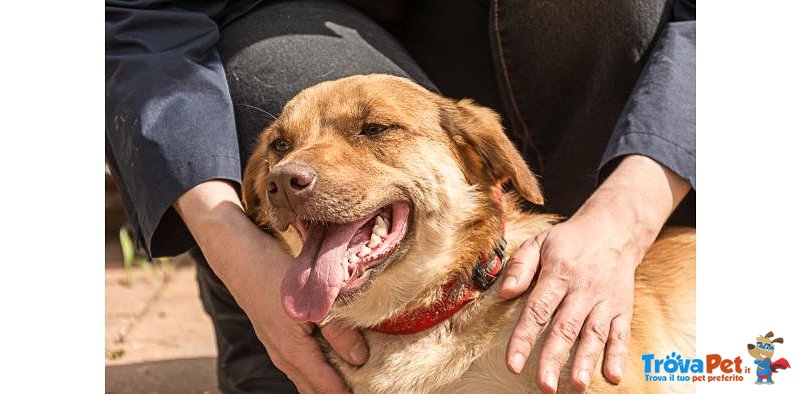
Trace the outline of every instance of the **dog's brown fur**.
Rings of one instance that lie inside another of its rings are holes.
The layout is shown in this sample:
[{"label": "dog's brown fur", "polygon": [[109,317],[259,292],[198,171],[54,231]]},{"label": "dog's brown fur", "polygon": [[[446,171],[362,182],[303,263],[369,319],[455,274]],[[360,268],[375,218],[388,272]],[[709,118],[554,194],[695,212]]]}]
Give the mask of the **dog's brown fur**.
[{"label": "dog's brown fur", "polygon": [[[410,230],[387,264],[362,290],[340,296],[326,320],[339,319],[363,329],[370,348],[370,360],[360,368],[349,366],[329,351],[329,358],[355,392],[537,392],[533,376],[542,340],[538,342],[522,375],[509,374],[503,360],[508,339],[524,304],[524,297],[508,301],[497,296],[498,285],[482,293],[452,318],[426,331],[409,335],[386,335],[367,328],[417,306],[429,305],[439,297],[442,284],[455,276],[468,280],[480,254],[490,251],[499,236],[500,216],[492,194],[497,181],[509,180],[516,191],[504,194],[508,248],[512,254],[522,243],[552,225],[557,217],[522,210],[519,198],[538,204],[544,201],[537,181],[503,132],[496,114],[467,100],[453,101],[432,93],[405,79],[371,74],[322,83],[305,90],[289,102],[278,119],[262,135],[244,173],[243,199],[248,213],[260,226],[281,230],[288,249],[297,254],[299,238],[291,226],[296,214],[303,219],[324,222],[352,222],[394,201],[411,202]],[[636,272],[635,302],[626,373],[619,387],[605,382],[598,364],[589,392],[637,392],[688,389],[676,384],[644,384],[641,354],[694,353],[695,230],[675,229],[664,231]],[[303,163],[319,173],[314,195],[295,213],[273,208],[267,199],[265,179],[271,168],[288,162]],[[391,127],[376,136],[359,135],[363,125],[373,123]],[[281,155],[271,147],[277,138],[290,142],[291,148]],[[559,390],[570,390],[568,362],[561,376]]]}]

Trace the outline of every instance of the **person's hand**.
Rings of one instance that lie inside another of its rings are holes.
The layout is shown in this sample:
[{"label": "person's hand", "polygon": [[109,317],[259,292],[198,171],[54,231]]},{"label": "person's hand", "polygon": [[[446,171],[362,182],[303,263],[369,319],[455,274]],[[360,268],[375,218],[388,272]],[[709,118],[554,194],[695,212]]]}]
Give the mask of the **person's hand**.
[{"label": "person's hand", "polygon": [[[300,392],[348,392],[348,388],[338,374],[326,361],[316,340],[311,337],[314,327],[313,323],[297,323],[287,317],[281,305],[279,295],[280,283],[291,258],[280,246],[278,242],[255,226],[245,215],[233,186],[223,181],[210,181],[201,184],[187,192],[178,199],[175,206],[200,246],[211,267],[225,284],[251,321],[256,333],[266,349],[274,364],[290,378]],[[323,335],[337,354],[348,363],[360,365],[367,361],[368,355],[367,345],[359,332],[333,322],[320,329]]]},{"label": "person's hand", "polygon": [[[625,363],[628,335],[633,304],[633,282],[635,268],[644,254],[639,241],[614,218],[607,215],[588,215],[584,214],[557,225],[526,242],[511,259],[501,293],[505,297],[514,297],[525,291],[538,268],[539,276],[509,343],[507,351],[508,367],[515,372],[520,372],[538,336],[554,316],[540,356],[536,379],[541,389],[546,392],[555,392],[561,367],[567,360],[572,347],[580,339],[574,359],[572,379],[577,389],[582,390],[588,386],[589,378],[599,358],[605,351],[604,374],[613,382],[618,382]],[[509,282],[512,276],[518,282],[513,285]]]},{"label": "person's hand", "polygon": [[524,243],[512,256],[505,272],[500,295],[506,298],[516,297],[527,291],[538,270],[538,276],[509,342],[506,355],[507,368],[516,374],[521,372],[540,334],[548,324],[550,328],[544,340],[535,377],[536,383],[543,392],[552,393],[556,391],[561,368],[566,363],[573,346],[577,344],[571,374],[572,385],[579,390],[584,390],[601,355],[605,354],[602,374],[613,383],[619,383],[625,366],[633,303],[635,270],[671,212],[689,190],[689,185],[675,174],[651,159],[641,156],[626,157],[604,183],[570,219],[549,229]]}]

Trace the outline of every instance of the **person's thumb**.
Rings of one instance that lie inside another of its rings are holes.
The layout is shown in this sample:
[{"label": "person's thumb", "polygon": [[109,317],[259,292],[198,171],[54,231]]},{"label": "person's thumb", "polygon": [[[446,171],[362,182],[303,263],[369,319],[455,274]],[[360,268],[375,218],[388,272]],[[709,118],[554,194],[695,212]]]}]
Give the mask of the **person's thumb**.
[{"label": "person's thumb", "polygon": [[521,295],[527,290],[534,276],[540,260],[541,243],[546,237],[546,232],[524,242],[516,252],[510,258],[506,266],[501,285],[500,296],[504,298],[513,298]]},{"label": "person's thumb", "polygon": [[366,342],[359,331],[338,321],[332,321],[321,328],[321,332],[336,353],[347,362],[353,365],[359,366],[365,363],[369,356],[369,351]]}]

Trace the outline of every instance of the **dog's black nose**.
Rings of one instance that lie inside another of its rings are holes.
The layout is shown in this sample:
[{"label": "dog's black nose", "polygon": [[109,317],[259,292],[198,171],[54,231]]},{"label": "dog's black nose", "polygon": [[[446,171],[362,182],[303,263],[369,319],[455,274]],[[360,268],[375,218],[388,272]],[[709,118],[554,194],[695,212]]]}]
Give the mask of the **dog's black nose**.
[{"label": "dog's black nose", "polygon": [[756,347],[752,344],[748,344],[747,347],[748,349],[752,349]]},{"label": "dog's black nose", "polygon": [[288,163],[277,166],[270,171],[266,179],[267,185],[268,196],[272,204],[277,207],[296,207],[306,201],[311,193],[316,183],[317,175],[315,171],[310,167],[306,165],[297,163]]}]

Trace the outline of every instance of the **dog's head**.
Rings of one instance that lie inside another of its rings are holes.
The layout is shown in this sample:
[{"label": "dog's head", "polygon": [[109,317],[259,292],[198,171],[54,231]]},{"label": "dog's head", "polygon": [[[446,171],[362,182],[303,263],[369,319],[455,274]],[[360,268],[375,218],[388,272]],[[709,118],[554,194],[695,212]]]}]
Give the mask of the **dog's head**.
[{"label": "dog's head", "polygon": [[383,75],[367,75],[321,83],[301,92],[286,105],[280,117],[262,133],[244,174],[243,198],[247,212],[261,226],[271,226],[282,231],[294,225],[304,239],[303,247],[286,274],[281,288],[283,305],[289,317],[302,321],[319,321],[329,314],[351,319],[356,324],[372,325],[397,312],[435,280],[453,274],[456,257],[464,254],[473,260],[477,254],[489,250],[499,235],[498,209],[491,193],[498,184],[509,179],[521,197],[539,205],[543,199],[536,179],[503,132],[497,114],[468,100],[454,101],[432,93],[406,79]]}]

